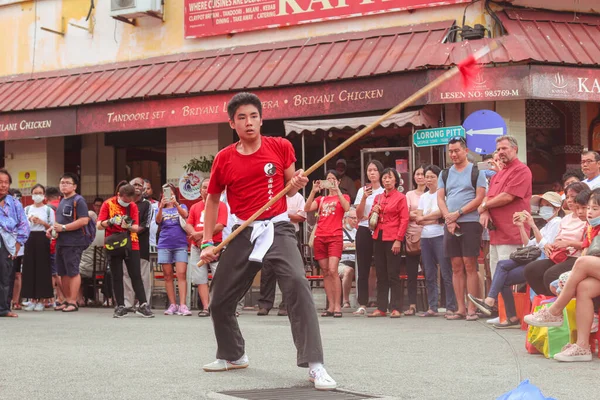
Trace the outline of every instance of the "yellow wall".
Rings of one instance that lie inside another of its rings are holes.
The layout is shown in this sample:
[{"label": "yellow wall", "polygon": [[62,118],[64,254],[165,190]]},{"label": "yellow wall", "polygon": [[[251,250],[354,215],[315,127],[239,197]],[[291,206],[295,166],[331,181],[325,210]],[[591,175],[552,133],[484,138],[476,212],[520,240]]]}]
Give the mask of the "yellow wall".
[{"label": "yellow wall", "polygon": [[[407,12],[391,13],[277,29],[270,29],[236,34],[231,37],[223,36],[195,39],[184,39],[184,0],[170,0],[165,2],[165,22],[149,17],[139,18],[135,27],[115,20],[109,16],[110,0],[95,1],[96,10],[89,22],[84,21],[90,4],[90,0],[53,0],[21,1],[0,0],[0,25],[3,31],[0,43],[0,76],[54,70],[147,58],[164,55],[311,37],[350,31],[359,31],[453,19],[461,23],[465,4],[452,6],[428,8]],[[467,23],[472,26],[473,22],[487,24],[482,12],[481,1],[467,8]],[[43,31],[40,26],[64,32],[64,36]],[[87,27],[91,32],[76,27],[71,24]]]}]

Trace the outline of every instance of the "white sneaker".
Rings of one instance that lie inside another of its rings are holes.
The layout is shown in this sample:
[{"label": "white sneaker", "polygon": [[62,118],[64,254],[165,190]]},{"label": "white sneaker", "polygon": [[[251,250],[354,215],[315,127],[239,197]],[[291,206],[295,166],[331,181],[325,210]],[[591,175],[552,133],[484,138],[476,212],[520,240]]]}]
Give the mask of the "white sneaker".
[{"label": "white sneaker", "polygon": [[495,317],[497,318],[493,318],[486,321],[487,324],[491,324],[491,325],[495,324],[499,324],[500,322],[500,321],[499,317]]},{"label": "white sneaker", "polygon": [[321,367],[314,370],[309,370],[309,381],[313,382],[316,390],[321,390],[325,391],[332,390],[336,389],[337,383],[331,377],[323,367]]},{"label": "white sneaker", "polygon": [[34,311],[39,311],[37,312],[44,311],[44,307],[45,308],[43,303],[36,303],[34,307]]},{"label": "white sneaker", "polygon": [[236,369],[243,369],[249,367],[249,360],[246,354],[237,361],[229,361],[221,359],[218,359],[211,363],[207,364],[203,366],[203,370],[207,372],[219,372]]},{"label": "white sneaker", "polygon": [[35,307],[35,304],[30,302],[27,305],[22,308],[25,311],[34,311]]}]

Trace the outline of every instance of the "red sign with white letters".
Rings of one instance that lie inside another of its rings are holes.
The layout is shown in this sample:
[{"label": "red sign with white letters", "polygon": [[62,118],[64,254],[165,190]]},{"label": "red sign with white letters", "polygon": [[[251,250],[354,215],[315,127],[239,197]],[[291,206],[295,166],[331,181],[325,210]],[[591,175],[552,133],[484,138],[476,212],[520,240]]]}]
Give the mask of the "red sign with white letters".
[{"label": "red sign with white letters", "polygon": [[277,27],[295,25],[374,14],[461,3],[467,3],[472,0],[185,0],[184,24],[186,38],[192,38],[219,35]]}]

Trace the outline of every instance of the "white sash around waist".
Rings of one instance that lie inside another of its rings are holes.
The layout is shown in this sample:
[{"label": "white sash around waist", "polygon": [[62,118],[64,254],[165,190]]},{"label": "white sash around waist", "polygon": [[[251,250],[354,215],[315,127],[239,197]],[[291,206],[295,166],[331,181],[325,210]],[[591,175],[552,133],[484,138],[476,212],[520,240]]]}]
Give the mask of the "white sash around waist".
[{"label": "white sash around waist", "polygon": [[[253,229],[250,240],[255,245],[250,255],[249,260],[256,262],[262,262],[265,255],[272,245],[274,238],[274,224],[278,222],[289,222],[290,220],[287,211],[268,220],[255,221],[248,226]],[[235,224],[242,225],[245,221],[235,217]]]}]

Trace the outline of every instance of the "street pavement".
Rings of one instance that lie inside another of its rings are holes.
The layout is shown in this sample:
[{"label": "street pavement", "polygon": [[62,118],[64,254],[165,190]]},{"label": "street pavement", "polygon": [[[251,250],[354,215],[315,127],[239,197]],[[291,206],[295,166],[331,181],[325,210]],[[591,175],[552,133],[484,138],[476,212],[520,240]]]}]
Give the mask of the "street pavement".
[{"label": "street pavement", "polygon": [[[47,311],[41,313],[21,312],[18,319],[0,318],[0,399],[50,400],[59,399],[235,399],[216,392],[265,388],[308,387],[307,370],[295,367],[295,351],[287,318],[274,316],[258,317],[253,311],[244,311],[238,319],[245,337],[250,364],[249,369],[219,373],[204,373],[200,366],[214,360],[216,344],[210,319],[196,317],[162,316],[159,309],[154,320],[133,316],[122,319],[112,319],[112,310],[84,308],[77,313],[69,314]],[[517,386],[521,380],[528,378],[547,395],[561,400],[598,398],[598,381],[600,362],[596,357],[592,363],[559,364],[555,361],[527,354],[524,347],[524,332],[517,330],[494,331],[481,322],[447,321],[442,317],[434,318],[404,317],[400,319],[355,317],[347,312],[342,319],[320,318],[327,369],[343,390],[393,399],[494,399]]]}]

